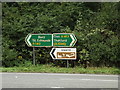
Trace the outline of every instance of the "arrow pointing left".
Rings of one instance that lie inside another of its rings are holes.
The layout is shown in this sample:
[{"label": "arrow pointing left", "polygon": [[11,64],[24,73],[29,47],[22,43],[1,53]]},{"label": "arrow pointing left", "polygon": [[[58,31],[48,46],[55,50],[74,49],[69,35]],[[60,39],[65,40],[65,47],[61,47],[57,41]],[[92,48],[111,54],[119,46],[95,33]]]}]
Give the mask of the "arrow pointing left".
[{"label": "arrow pointing left", "polygon": [[31,37],[31,34],[28,34],[25,39],[25,41],[28,46],[32,46],[31,42],[29,41]]},{"label": "arrow pointing left", "polygon": [[50,53],[50,54],[53,60],[54,58],[55,60],[55,56],[54,53],[56,49],[54,48],[53,47]]}]

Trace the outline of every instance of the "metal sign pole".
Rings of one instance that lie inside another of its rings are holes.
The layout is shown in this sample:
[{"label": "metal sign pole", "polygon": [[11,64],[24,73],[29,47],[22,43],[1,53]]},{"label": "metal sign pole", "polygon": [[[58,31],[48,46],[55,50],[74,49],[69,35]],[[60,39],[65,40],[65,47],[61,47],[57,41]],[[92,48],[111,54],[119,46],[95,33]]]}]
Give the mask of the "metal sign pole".
[{"label": "metal sign pole", "polygon": [[33,65],[35,65],[35,47],[33,47]]},{"label": "metal sign pole", "polygon": [[67,68],[69,68],[69,60],[67,60]]}]

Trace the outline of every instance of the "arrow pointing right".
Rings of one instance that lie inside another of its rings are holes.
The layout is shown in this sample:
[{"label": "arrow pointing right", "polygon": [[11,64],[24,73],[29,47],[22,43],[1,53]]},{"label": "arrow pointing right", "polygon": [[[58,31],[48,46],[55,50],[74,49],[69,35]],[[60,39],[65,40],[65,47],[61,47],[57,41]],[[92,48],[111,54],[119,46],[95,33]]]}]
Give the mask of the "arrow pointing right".
[{"label": "arrow pointing right", "polygon": [[70,37],[72,38],[72,42],[71,42],[70,46],[74,46],[77,41],[77,40],[74,34],[71,34]]}]

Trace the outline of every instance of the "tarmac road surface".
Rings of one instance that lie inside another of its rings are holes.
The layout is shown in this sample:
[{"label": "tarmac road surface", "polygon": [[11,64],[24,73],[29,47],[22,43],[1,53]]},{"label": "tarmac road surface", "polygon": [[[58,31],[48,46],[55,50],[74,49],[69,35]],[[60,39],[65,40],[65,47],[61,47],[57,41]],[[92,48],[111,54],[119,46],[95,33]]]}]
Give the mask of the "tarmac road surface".
[{"label": "tarmac road surface", "polygon": [[0,73],[1,74],[2,74],[2,88],[118,88],[118,75],[106,75],[90,74],[67,74],[53,73]]}]

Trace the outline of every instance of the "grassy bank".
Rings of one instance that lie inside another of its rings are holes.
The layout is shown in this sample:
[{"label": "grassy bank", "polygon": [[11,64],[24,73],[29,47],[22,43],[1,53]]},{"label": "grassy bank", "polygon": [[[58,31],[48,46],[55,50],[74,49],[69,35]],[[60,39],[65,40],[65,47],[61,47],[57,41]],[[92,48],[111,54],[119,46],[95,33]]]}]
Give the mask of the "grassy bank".
[{"label": "grassy bank", "polygon": [[72,73],[87,74],[120,74],[120,69],[112,67],[107,68],[109,67],[89,67],[85,69],[85,68],[78,67],[70,68],[54,67],[51,65],[38,65],[36,66],[22,67],[11,67],[7,68],[3,67],[0,68],[0,71],[5,72],[25,72],[40,73]]}]

